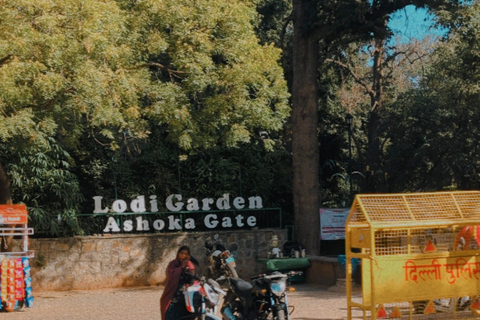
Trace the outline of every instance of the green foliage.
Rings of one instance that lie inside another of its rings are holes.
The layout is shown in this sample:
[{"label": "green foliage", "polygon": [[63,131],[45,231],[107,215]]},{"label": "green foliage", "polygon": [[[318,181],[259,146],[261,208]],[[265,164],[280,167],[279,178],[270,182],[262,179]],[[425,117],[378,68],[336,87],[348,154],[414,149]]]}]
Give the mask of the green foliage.
[{"label": "green foliage", "polygon": [[453,27],[448,37],[438,48],[425,76],[420,83],[418,88],[403,96],[397,104],[397,110],[393,112],[389,135],[392,142],[389,165],[396,174],[392,178],[392,184],[396,189],[417,190],[462,189],[479,189],[478,176],[480,160],[477,150],[480,134],[477,124],[480,119],[480,89],[479,66],[480,49],[478,45],[480,38],[478,24],[480,17],[480,4],[476,1],[472,6],[468,6],[452,13],[448,21],[442,20]]},{"label": "green foliage", "polygon": [[154,130],[142,148],[142,154],[128,153],[126,149],[116,152],[112,158],[108,158],[96,152],[92,152],[101,158],[97,159],[85,159],[85,163],[79,164],[82,169],[82,194],[87,198],[81,209],[83,213],[93,212],[93,196],[100,195],[104,197],[106,203],[110,203],[117,198],[132,199],[139,195],[156,195],[159,200],[159,209],[166,211],[164,201],[170,194],[179,193],[188,198],[219,197],[225,193],[230,193],[232,197],[258,195],[262,197],[265,207],[280,207],[291,210],[291,183],[289,155],[283,149],[278,139],[272,139],[275,143],[274,152],[267,152],[263,146],[264,140],[256,139],[254,143],[243,145],[235,149],[219,146],[192,154],[186,154],[165,139],[165,134],[160,130]]},{"label": "green foliage", "polygon": [[[88,199],[93,195],[108,193],[113,198],[115,193],[131,196],[146,192],[173,189],[178,182],[176,165],[179,154],[200,156],[204,150],[219,148],[224,152],[230,148],[242,148],[256,142],[258,131],[265,130],[273,133],[281,131],[289,112],[288,95],[282,70],[278,63],[281,51],[270,45],[260,45],[253,27],[257,20],[256,3],[248,1],[174,0],[161,1],[31,0],[0,0],[0,140],[2,144],[0,160],[12,178],[15,202],[23,201],[27,204],[38,227],[51,233],[79,233],[75,216],[79,207],[84,208],[79,194]],[[266,150],[279,150],[272,139],[262,143],[261,153],[267,158]],[[58,214],[62,215],[63,230],[55,221]],[[164,161],[156,162],[152,155],[160,155]]]},{"label": "green foliage", "polygon": [[[154,69],[152,74],[162,81],[153,81],[149,94],[150,103],[145,109],[145,115],[159,124],[168,126],[169,139],[178,143],[182,149],[212,148],[218,144],[235,147],[240,143],[249,142],[252,135],[259,129],[280,130],[289,111],[286,86],[278,60],[281,52],[272,46],[260,46],[251,22],[256,18],[255,8],[251,3],[240,1],[196,1],[194,5],[187,1],[166,1],[161,4],[146,2],[142,5],[133,6],[134,15],[131,24],[140,39],[146,39],[145,46],[137,48],[145,58],[147,66]],[[150,47],[153,42],[157,51]]]},{"label": "green foliage", "polygon": [[71,171],[72,159],[68,153],[58,145],[53,138],[46,138],[46,144],[39,145],[33,144],[19,149],[7,148],[4,144],[0,149],[2,156],[9,160],[6,168],[12,180],[12,197],[19,202],[28,204],[30,216],[30,225],[42,233],[61,235],[69,235],[80,232],[76,215],[79,205],[83,198],[79,191],[79,184],[76,177]]}]

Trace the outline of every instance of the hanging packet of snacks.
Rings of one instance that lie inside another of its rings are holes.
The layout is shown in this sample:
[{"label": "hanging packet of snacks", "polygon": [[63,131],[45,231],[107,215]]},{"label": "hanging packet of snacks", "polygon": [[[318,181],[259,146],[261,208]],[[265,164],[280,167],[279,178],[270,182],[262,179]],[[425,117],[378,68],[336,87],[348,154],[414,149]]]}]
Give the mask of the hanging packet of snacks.
[{"label": "hanging packet of snacks", "polygon": [[14,259],[15,263],[15,300],[18,301],[23,301],[25,297],[24,269],[23,264],[21,258],[16,258],[18,259]]},{"label": "hanging packet of snacks", "polygon": [[6,268],[3,267],[4,264],[3,261],[7,261],[1,257],[0,258],[0,311],[2,310],[3,306],[2,301],[5,301],[6,299],[6,279],[7,275],[6,272]]},{"label": "hanging packet of snacks", "polygon": [[14,259],[7,259],[7,280],[6,282],[7,286],[5,304],[5,310],[9,312],[13,311],[14,310],[16,301],[15,296],[15,263]]},{"label": "hanging packet of snacks", "polygon": [[32,284],[30,266],[28,258],[24,257],[23,259],[22,257],[24,275],[25,289],[25,303],[26,307],[32,307],[33,305],[33,301]]}]

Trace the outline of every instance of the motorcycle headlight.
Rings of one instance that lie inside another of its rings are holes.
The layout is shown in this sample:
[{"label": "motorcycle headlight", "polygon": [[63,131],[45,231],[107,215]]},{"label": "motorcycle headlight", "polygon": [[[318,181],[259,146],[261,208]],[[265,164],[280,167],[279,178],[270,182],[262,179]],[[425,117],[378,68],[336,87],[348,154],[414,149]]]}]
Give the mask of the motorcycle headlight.
[{"label": "motorcycle headlight", "polygon": [[280,297],[285,291],[286,289],[286,282],[282,281],[280,282],[273,282],[270,284],[270,288],[273,294]]}]

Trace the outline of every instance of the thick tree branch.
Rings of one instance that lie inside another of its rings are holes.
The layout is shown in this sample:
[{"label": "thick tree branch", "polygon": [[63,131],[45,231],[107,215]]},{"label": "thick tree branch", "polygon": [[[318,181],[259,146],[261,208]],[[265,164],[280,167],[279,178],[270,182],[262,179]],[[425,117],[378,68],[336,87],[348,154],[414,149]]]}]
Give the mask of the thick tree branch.
[{"label": "thick tree branch", "polygon": [[362,86],[370,97],[373,98],[377,95],[376,94],[372,87],[370,86],[358,75],[346,64],[340,61],[331,59],[326,59],[327,62],[330,62],[334,63],[348,71],[352,76],[356,82]]},{"label": "thick tree branch", "polygon": [[13,55],[11,54],[10,54],[5,57],[1,59],[0,60],[0,67],[1,67],[8,62]]},{"label": "thick tree branch", "polygon": [[280,48],[284,49],[284,39],[286,32],[287,26],[288,28],[289,23],[293,21],[293,11],[285,20],[284,24],[283,24],[281,33],[280,38]]},{"label": "thick tree branch", "polygon": [[154,62],[148,62],[146,63],[141,65],[141,67],[155,67],[160,69],[160,70],[168,73],[171,79],[174,77],[180,79],[182,79],[182,76],[184,76],[188,74],[188,73],[183,71],[173,70],[167,67],[162,64]]}]

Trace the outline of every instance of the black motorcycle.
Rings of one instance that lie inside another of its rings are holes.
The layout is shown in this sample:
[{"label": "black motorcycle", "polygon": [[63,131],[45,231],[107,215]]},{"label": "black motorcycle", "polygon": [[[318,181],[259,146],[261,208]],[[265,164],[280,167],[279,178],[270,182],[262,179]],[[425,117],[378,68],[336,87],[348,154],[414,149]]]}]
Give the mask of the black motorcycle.
[{"label": "black motorcycle", "polygon": [[[269,275],[264,274],[250,278],[254,284],[238,278],[229,278],[230,289],[226,296],[222,310],[222,316],[223,320],[263,320],[267,319],[280,320],[288,320],[290,315],[294,311],[294,306],[289,306],[286,292],[288,278],[296,274],[302,273],[293,271],[286,274],[275,272]],[[289,312],[289,308],[293,309]]]},{"label": "black motorcycle", "polygon": [[217,281],[221,282],[225,281],[228,277],[237,278],[238,276],[236,269],[236,265],[234,256],[218,241],[218,235],[214,235],[214,239],[207,238],[204,245],[209,262],[208,271],[209,272],[208,276],[213,279]]}]

